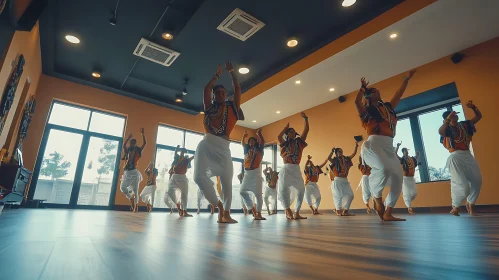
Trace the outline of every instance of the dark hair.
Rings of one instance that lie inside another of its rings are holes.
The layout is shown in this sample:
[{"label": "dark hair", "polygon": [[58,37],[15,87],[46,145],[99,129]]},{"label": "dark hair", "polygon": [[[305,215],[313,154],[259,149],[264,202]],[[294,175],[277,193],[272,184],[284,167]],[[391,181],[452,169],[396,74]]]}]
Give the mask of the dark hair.
[{"label": "dark hair", "polygon": [[253,139],[257,145],[258,143],[258,142],[257,138],[254,137],[250,137],[248,140],[248,145],[249,143],[249,142]]},{"label": "dark hair", "polygon": [[401,152],[408,151],[408,149],[404,147],[404,149],[403,147],[401,151],[403,151]]},{"label": "dark hair", "polygon": [[337,156],[339,150],[343,150],[340,148],[336,148],[335,147],[334,152]]},{"label": "dark hair", "polygon": [[133,141],[136,142],[138,141],[134,138],[129,141],[131,142]]},{"label": "dark hair", "polygon": [[221,88],[225,89],[226,88],[222,85],[215,85],[212,90],[213,90],[214,93],[217,89]]},{"label": "dark hair", "polygon": [[373,91],[377,89],[373,87],[369,88],[365,88],[364,94],[364,98],[370,98],[372,94]]},{"label": "dark hair", "polygon": [[442,115],[443,119],[445,119],[453,112],[451,111],[445,111]]}]

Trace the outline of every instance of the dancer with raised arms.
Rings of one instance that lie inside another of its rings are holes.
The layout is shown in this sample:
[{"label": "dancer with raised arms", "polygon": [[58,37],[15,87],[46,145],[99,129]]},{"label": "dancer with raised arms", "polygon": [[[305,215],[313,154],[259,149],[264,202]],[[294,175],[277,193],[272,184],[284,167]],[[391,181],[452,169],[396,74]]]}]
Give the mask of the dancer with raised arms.
[{"label": "dancer with raised arms", "polygon": [[418,164],[419,152],[420,151],[416,151],[415,157],[410,157],[407,148],[402,148],[403,157],[398,157],[398,151],[402,143],[398,143],[395,152],[402,166],[403,172],[403,178],[402,193],[403,199],[405,204],[408,209],[408,213],[412,215],[414,212],[412,208],[412,203],[415,199],[417,195],[417,189],[416,182],[414,177],[416,168]]},{"label": "dancer with raised arms", "polygon": [[305,199],[312,211],[313,215],[323,215],[318,212],[321,200],[321,196],[320,189],[318,185],[319,176],[323,173],[322,169],[327,163],[328,159],[325,160],[323,164],[319,165],[315,165],[312,161],[312,157],[308,154],[308,159],[305,168],[304,173],[306,177],[305,188]]},{"label": "dancer with raised arms", "polygon": [[174,156],[174,160],[172,166],[173,173],[169,180],[167,194],[172,201],[178,201],[176,194],[177,190],[181,191],[180,192],[180,204],[179,215],[183,217],[191,217],[193,216],[187,213],[188,191],[189,189],[188,184],[188,180],[186,174],[188,169],[191,168],[191,162],[194,158],[193,156],[189,157],[190,156],[185,155],[186,150],[181,148],[177,145]]},{"label": "dancer with raised arms", "polygon": [[358,168],[361,172],[362,173],[362,177],[358,187],[361,187],[363,201],[366,206],[366,210],[368,214],[372,214],[372,210],[369,204],[369,202],[371,198],[371,192],[369,184],[369,176],[371,173],[371,167],[363,162],[361,156],[359,156],[359,163]]},{"label": "dancer with raised arms", "polygon": [[[328,158],[330,162],[330,168],[333,172],[334,176],[334,180],[332,183],[332,190],[334,202],[336,208],[336,212],[337,216],[355,216],[349,212],[349,210],[354,197],[354,193],[353,192],[350,184],[347,178],[349,173],[349,169],[353,166],[352,159],[357,154],[358,148],[358,144],[356,141],[354,151],[352,155],[348,156],[344,156],[342,148],[333,148]],[[333,159],[333,153],[335,156]]]},{"label": "dancer with raised arms", "polygon": [[[270,167],[266,164],[266,167],[264,171],[263,171],[267,184],[264,190],[263,200],[264,200],[269,215],[276,214],[277,214],[277,185],[279,174],[279,173],[275,171]],[[272,206],[272,211],[270,210],[270,206]],[[269,199],[272,197],[272,201]]]}]

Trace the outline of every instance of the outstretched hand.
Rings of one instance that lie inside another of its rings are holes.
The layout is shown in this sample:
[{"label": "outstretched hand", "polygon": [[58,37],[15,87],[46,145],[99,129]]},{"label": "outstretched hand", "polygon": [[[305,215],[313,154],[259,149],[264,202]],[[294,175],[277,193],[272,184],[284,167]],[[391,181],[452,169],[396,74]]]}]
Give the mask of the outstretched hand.
[{"label": "outstretched hand", "polygon": [[226,70],[230,72],[232,69],[233,71],[233,66],[230,60],[227,60],[225,64]]},{"label": "outstretched hand", "polygon": [[457,114],[455,111],[452,111],[447,117],[448,121],[449,120]]},{"label": "outstretched hand", "polygon": [[407,78],[407,79],[411,79],[416,72],[418,70],[414,69],[410,71],[409,72]]},{"label": "outstretched hand", "polygon": [[362,87],[367,87],[369,83],[363,76],[361,79],[361,83]]},{"label": "outstretched hand", "polygon": [[262,129],[258,129],[256,132],[257,134],[261,134],[262,133]]},{"label": "outstretched hand", "polygon": [[140,130],[141,134],[144,134],[144,128],[141,128]]},{"label": "outstretched hand", "polygon": [[286,126],[285,125],[285,130],[289,129],[290,125],[288,122]]},{"label": "outstretched hand", "polygon": [[220,64],[219,64],[217,68],[216,73],[217,74],[220,76],[223,72],[223,70]]},{"label": "outstretched hand", "polygon": [[313,156],[308,155],[308,156],[309,161],[312,157]]},{"label": "outstretched hand", "polygon": [[306,114],[303,112],[301,112],[301,117],[306,119],[307,118],[308,118]]},{"label": "outstretched hand", "polygon": [[471,101],[470,99],[466,105],[467,107],[472,109],[476,107],[473,103],[472,99]]},{"label": "outstretched hand", "polygon": [[402,141],[398,143],[397,142],[397,147],[401,146],[402,142]]},{"label": "outstretched hand", "polygon": [[248,136],[248,133],[245,129],[243,136],[246,137]]}]

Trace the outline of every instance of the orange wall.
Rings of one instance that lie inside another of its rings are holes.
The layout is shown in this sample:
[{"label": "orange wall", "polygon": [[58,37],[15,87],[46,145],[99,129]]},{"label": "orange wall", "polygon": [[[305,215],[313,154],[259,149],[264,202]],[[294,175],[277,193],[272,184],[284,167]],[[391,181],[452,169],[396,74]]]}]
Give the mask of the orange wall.
[{"label": "orange wall", "polygon": [[[499,172],[497,172],[497,153],[493,149],[497,140],[497,102],[498,98],[494,93],[499,87],[498,71],[499,67],[499,37],[463,51],[466,56],[463,61],[456,65],[447,57],[438,60],[420,67],[406,90],[405,97],[411,96],[455,81],[462,104],[472,99],[480,109],[484,117],[477,125],[477,133],[473,140],[474,153],[480,165],[483,178],[483,187],[477,204],[499,204],[499,189],[496,184],[499,180]],[[353,136],[363,134],[366,139],[366,134],[362,127],[354,103],[356,91],[347,95],[347,102],[340,104],[337,99],[306,110],[310,123],[310,131],[307,141],[309,145],[305,150],[304,155],[311,154],[314,158],[314,163],[318,163],[324,160],[334,146],[343,148],[346,154],[350,154],[354,147]],[[414,203],[414,207],[441,206],[449,206],[451,202],[449,181],[432,183],[418,184],[418,190],[419,194]],[[303,119],[297,114],[266,126],[262,128],[265,139],[273,139],[277,140],[277,136],[288,122],[300,132],[303,126]],[[389,99],[399,87],[403,78],[404,73],[375,84],[385,99]],[[333,209],[333,204],[329,178],[321,175],[319,183],[322,195],[321,208],[326,209]],[[360,172],[356,169],[357,159],[355,159],[349,178],[352,188],[356,188],[361,176]],[[357,209],[364,207],[360,190],[355,192],[355,198],[351,208]],[[403,200],[399,199],[397,207],[405,207]],[[465,112],[469,118],[473,113],[467,108]],[[302,160],[302,168],[306,160]]]},{"label": "orange wall", "polygon": [[[30,96],[35,94],[42,69],[40,46],[39,29],[37,23],[31,32],[16,31],[12,40],[3,65],[0,65],[1,68],[0,73],[0,96],[2,93],[12,70],[12,62],[21,54],[23,54],[25,58],[24,70],[19,82],[15,96],[14,102],[8,115],[5,126],[0,137],[0,148],[4,146],[9,130],[12,126],[14,115],[19,102],[25,103]],[[20,100],[24,85],[27,79],[31,82],[30,88],[25,100]],[[15,120],[15,124],[13,128],[16,132],[19,120]],[[15,144],[11,142],[11,150]],[[12,142],[14,142],[16,137],[12,137]],[[24,104],[22,108],[24,110]],[[12,154],[10,150],[9,154]]]},{"label": "orange wall", "polygon": [[[102,90],[48,76],[42,74],[37,92],[37,108],[30,127],[29,136],[25,142],[23,153],[25,165],[28,169],[33,170],[40,145],[41,140],[52,101],[56,99],[123,115],[127,117],[125,135],[132,133],[138,135],[141,127],[145,129],[148,144],[138,165],[138,170],[144,170],[149,162],[153,160],[155,149],[157,128],[159,124],[165,124],[197,132],[203,132],[202,115],[194,116],[148,103]],[[115,205],[129,205],[128,199],[118,190],[116,196]],[[231,134],[231,139],[240,140],[245,129],[237,126]],[[248,129],[248,133],[254,133],[252,129]],[[140,188],[144,187],[145,181],[143,181]],[[120,169],[120,179],[122,173]]]}]

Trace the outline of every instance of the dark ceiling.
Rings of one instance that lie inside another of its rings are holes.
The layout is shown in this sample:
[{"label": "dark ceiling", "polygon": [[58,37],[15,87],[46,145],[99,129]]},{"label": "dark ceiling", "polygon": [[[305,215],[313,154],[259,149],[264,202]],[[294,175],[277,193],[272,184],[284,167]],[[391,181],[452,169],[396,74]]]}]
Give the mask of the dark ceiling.
[{"label": "dark ceiling", "polygon": [[[109,22],[118,0],[94,0],[76,1],[51,0],[40,20],[43,70],[45,74],[88,85],[188,113],[197,114],[202,108],[202,97],[203,87],[215,72],[217,65],[230,58],[235,66],[245,63],[250,69],[250,74],[238,76],[244,92],[259,83],[314,51],[358,27],[398,4],[404,0],[359,0],[352,7],[342,8],[342,0],[190,0],[120,0],[117,12],[117,24],[113,27]],[[236,7],[265,23],[264,27],[244,42],[217,30],[218,26]],[[133,51],[142,37],[182,53],[169,68],[133,55]],[[187,78],[187,94],[181,103],[175,103],[175,96],[183,91],[183,82]],[[165,26],[174,31],[174,39],[169,42],[161,38]],[[64,39],[66,34],[72,34],[82,39],[79,45],[70,44]],[[289,37],[298,37],[299,45],[294,48],[287,48],[286,43]],[[90,74],[95,68],[102,72],[101,79],[93,79]],[[229,87],[231,83],[226,73],[219,82]]]}]

